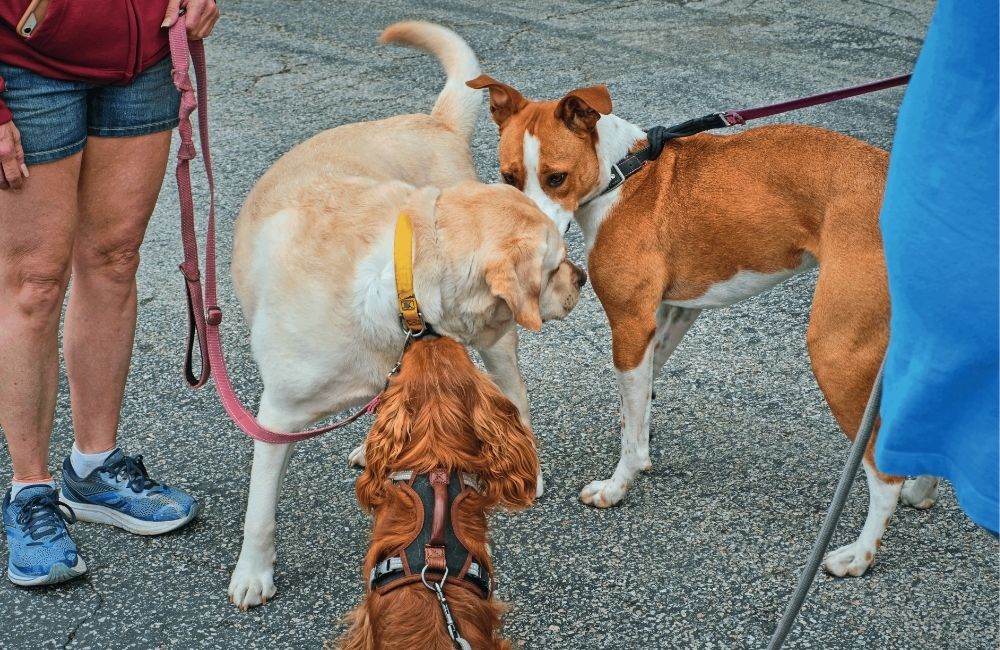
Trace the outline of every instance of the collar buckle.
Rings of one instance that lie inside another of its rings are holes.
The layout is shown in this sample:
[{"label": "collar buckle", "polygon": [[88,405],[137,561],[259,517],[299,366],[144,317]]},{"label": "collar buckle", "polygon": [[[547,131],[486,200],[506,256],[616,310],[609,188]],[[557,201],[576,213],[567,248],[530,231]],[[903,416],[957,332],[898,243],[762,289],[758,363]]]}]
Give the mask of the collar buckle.
[{"label": "collar buckle", "polygon": [[611,177],[608,185],[604,192],[607,193],[621,184],[625,180],[625,175],[619,166],[619,161],[611,165]]}]

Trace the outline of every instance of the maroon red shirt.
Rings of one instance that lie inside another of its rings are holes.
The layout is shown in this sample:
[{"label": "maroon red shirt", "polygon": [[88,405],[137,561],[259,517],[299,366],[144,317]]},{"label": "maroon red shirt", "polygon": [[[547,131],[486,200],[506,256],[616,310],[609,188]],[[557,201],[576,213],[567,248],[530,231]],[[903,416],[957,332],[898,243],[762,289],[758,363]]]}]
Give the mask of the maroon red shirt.
[{"label": "maroon red shirt", "polygon": [[[166,11],[167,0],[51,0],[44,18],[28,38],[21,37],[15,29],[30,5],[30,0],[0,0],[0,61],[51,78],[103,84],[125,85],[137,75],[161,59],[169,50],[167,29],[161,27]],[[2,99],[4,83],[0,76],[0,124],[11,120],[12,116]]]}]

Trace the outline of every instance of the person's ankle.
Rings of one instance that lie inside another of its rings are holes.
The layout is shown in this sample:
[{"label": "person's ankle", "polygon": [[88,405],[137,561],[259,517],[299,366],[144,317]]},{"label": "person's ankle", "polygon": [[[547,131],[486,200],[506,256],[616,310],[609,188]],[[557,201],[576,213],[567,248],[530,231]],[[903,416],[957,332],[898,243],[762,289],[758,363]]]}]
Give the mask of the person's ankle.
[{"label": "person's ankle", "polygon": [[36,478],[30,477],[24,480],[20,479],[12,479],[11,484],[11,502],[15,499],[20,491],[25,488],[36,485],[47,485],[55,489],[55,484],[54,480],[50,475],[46,478]]},{"label": "person's ankle", "polygon": [[77,476],[83,478],[87,476],[103,464],[108,457],[118,448],[114,446],[107,450],[91,453],[85,453],[81,451],[75,442],[74,442],[70,456],[70,462],[73,470]]}]

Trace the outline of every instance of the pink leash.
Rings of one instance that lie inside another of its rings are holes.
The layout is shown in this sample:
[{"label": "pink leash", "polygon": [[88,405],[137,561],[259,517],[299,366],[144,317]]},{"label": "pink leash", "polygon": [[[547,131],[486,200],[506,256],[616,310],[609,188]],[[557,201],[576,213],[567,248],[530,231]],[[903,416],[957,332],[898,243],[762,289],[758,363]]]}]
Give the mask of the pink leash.
[{"label": "pink leash", "polygon": [[[185,360],[185,376],[190,387],[197,388],[206,384],[214,369],[216,391],[226,411],[236,424],[251,438],[274,444],[285,444],[305,440],[344,426],[376,410],[381,393],[353,415],[323,427],[297,433],[274,432],[262,426],[240,401],[233,388],[226,367],[219,328],[223,318],[223,311],[218,305],[216,268],[214,183],[209,149],[206,66],[203,42],[187,40],[185,16],[181,15],[169,30],[170,51],[173,65],[173,82],[181,94],[178,129],[181,137],[176,174],[181,210],[181,228],[184,256],[180,269],[184,276],[189,310],[189,336]],[[198,128],[207,178],[210,203],[205,246],[205,285],[202,291],[190,174],[190,160],[198,155],[193,142],[193,130],[190,117],[198,109]],[[201,358],[200,376],[193,373],[193,350],[195,338],[198,342]],[[189,60],[193,60],[197,83],[197,96],[189,75]]]}]

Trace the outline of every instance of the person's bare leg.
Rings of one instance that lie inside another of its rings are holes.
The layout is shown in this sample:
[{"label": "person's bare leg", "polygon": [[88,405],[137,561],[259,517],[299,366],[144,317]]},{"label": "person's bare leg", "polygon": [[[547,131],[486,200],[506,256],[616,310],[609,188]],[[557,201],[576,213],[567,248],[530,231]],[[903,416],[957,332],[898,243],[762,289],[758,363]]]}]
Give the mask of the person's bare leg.
[{"label": "person's bare leg", "polygon": [[76,446],[84,453],[97,453],[114,448],[127,375],[134,341],[137,302],[135,278],[139,260],[139,250],[163,180],[169,149],[171,131],[126,138],[90,137],[84,151],[79,186],[79,221],[72,259],[73,278],[64,326],[63,348],[69,380]]},{"label": "person's bare leg", "polygon": [[68,280],[77,213],[77,189],[81,155],[77,154],[65,159],[32,166],[22,189],[0,191],[0,419],[11,455],[14,481],[37,482],[50,480],[48,453],[58,387],[58,334],[59,318]]}]

